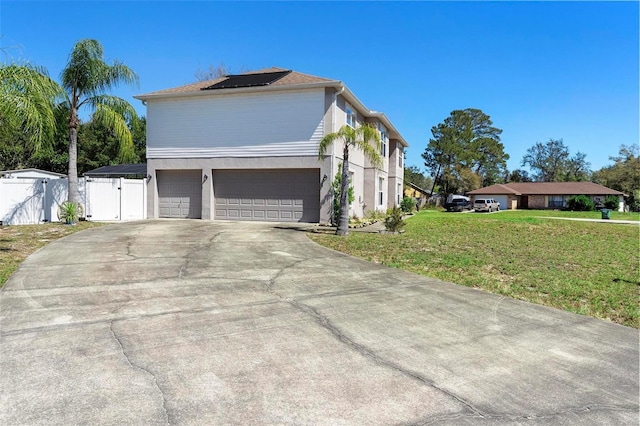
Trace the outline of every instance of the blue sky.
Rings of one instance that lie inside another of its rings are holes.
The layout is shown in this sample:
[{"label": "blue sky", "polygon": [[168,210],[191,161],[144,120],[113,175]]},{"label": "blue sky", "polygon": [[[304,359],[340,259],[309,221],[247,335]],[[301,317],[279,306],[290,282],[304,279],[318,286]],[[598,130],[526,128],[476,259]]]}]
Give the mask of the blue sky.
[{"label": "blue sky", "polygon": [[140,86],[115,91],[144,115],[144,106],[130,96],[193,82],[196,71],[223,62],[235,72],[277,66],[314,75],[342,80],[372,110],[384,111],[410,144],[406,164],[423,167],[421,156],[431,135],[431,127],[443,121],[453,109],[478,108],[491,116],[495,126],[501,128],[509,169],[517,169],[526,150],[537,142],[562,138],[572,154],[584,152],[594,171],[610,163],[608,156],[616,155],[621,144],[639,143],[639,2],[159,2],[42,2],[1,0],[0,9],[1,61],[26,60],[45,67],[57,79],[76,40],[95,37],[103,44],[107,60],[120,59],[140,74]]}]

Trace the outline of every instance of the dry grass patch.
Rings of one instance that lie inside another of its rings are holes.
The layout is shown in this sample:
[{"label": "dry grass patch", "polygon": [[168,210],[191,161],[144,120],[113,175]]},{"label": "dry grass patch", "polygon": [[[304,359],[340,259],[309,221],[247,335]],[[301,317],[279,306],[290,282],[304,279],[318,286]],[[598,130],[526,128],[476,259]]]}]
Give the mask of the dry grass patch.
[{"label": "dry grass patch", "polygon": [[59,223],[52,223],[32,225],[0,226],[0,288],[8,280],[10,275],[15,271],[21,262],[31,254],[51,241],[55,240],[82,230],[102,225],[104,224],[93,222],[80,222],[72,226]]}]

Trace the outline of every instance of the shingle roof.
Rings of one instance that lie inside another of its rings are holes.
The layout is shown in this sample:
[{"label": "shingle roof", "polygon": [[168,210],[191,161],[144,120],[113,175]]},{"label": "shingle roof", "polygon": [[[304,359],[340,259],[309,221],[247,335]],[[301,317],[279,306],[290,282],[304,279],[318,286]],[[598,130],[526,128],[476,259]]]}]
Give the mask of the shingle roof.
[{"label": "shingle roof", "polygon": [[[316,83],[337,83],[336,80],[329,79],[301,73],[292,70],[290,73],[270,85],[271,86],[292,86]],[[144,97],[151,95],[155,95],[189,93],[198,92],[205,88],[212,86],[225,80],[228,76],[224,76],[216,79],[197,82],[190,84],[162,90],[152,92],[138,96]],[[242,74],[259,74],[277,72],[288,71],[287,69],[276,67],[272,67],[244,73]]]},{"label": "shingle roof", "polygon": [[468,192],[471,195],[567,195],[625,195],[623,193],[592,182],[525,182],[521,183],[513,183],[493,185]]},{"label": "shingle roof", "polygon": [[404,147],[409,145],[384,113],[370,110],[339,80],[325,78],[302,73],[278,67],[271,67],[249,72],[244,74],[259,74],[290,71],[287,75],[265,86],[229,88],[218,90],[203,90],[223,81],[229,77],[225,76],[216,79],[204,81],[134,96],[136,98],[145,102],[157,98],[204,96],[214,96],[218,94],[228,94],[234,91],[245,92],[258,92],[272,90],[290,90],[303,89],[311,87],[332,87],[340,91],[341,95],[359,111],[365,117],[374,117],[380,120],[389,131],[390,138],[398,140]]},{"label": "shingle roof", "polygon": [[140,164],[126,164],[107,166],[103,166],[84,173],[83,176],[92,176],[96,177],[101,176],[115,176],[138,175],[147,175],[147,166],[145,162]]}]

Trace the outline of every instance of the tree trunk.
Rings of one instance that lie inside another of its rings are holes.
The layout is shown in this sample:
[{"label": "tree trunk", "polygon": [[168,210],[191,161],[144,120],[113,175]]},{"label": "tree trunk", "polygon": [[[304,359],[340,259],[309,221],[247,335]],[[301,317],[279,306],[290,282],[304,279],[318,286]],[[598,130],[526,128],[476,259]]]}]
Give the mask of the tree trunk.
[{"label": "tree trunk", "polygon": [[69,125],[69,148],[68,155],[69,153],[68,174],[68,201],[74,203],[80,203],[80,197],[78,187],[77,160],[77,128],[79,122],[76,109],[72,108],[70,112]]},{"label": "tree trunk", "polygon": [[347,235],[349,227],[348,202],[349,176],[349,149],[347,141],[345,143],[343,153],[342,175],[340,199],[340,204],[338,224],[336,235]]}]

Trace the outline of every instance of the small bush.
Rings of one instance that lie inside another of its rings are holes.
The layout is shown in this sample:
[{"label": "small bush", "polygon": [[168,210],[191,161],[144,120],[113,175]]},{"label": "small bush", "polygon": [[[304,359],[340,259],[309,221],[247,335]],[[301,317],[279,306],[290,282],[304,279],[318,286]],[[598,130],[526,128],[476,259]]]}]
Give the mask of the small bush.
[{"label": "small bush", "polygon": [[399,232],[401,228],[402,228],[407,224],[403,219],[403,213],[401,208],[396,207],[392,209],[391,208],[388,214],[384,221],[385,229],[390,232]]},{"label": "small bush", "polygon": [[83,215],[83,206],[79,203],[75,203],[66,201],[59,205],[58,212],[58,216],[59,220],[67,224],[75,224]]},{"label": "small bush", "polygon": [[595,206],[593,201],[585,195],[578,195],[570,197],[567,201],[567,209],[574,211],[591,211],[595,210]]},{"label": "small bush", "polygon": [[401,202],[400,207],[403,212],[408,213],[412,212],[416,207],[416,202],[414,198],[410,197],[404,197]]},{"label": "small bush", "polygon": [[368,210],[365,215],[366,219],[373,221],[381,220],[385,219],[385,218],[387,214],[384,212],[377,210]]},{"label": "small bush", "polygon": [[618,197],[613,195],[610,195],[606,197],[604,204],[605,208],[613,210],[617,210],[619,202]]}]

